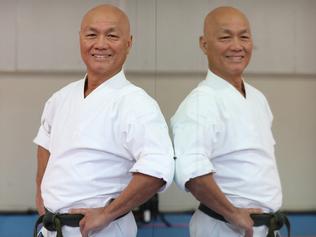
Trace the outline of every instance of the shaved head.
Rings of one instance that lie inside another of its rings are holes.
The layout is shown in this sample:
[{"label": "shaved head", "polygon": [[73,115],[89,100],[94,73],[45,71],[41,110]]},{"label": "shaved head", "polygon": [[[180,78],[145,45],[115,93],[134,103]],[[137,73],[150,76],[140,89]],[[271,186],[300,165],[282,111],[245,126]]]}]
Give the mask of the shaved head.
[{"label": "shaved head", "polygon": [[130,26],[128,16],[120,9],[119,8],[112,5],[107,4],[103,4],[95,7],[88,11],[84,16],[81,23],[81,30],[85,29],[91,22],[97,19],[102,19],[102,16],[105,16],[110,19],[114,19],[122,26],[122,30],[128,35],[130,35]]},{"label": "shaved head", "polygon": [[237,18],[241,21],[245,22],[249,29],[250,30],[249,22],[247,18],[241,11],[237,9],[232,7],[225,6],[223,7],[219,7],[209,12],[205,18],[204,23],[204,35],[206,35],[213,32],[218,27],[226,24],[234,19],[235,22]]}]

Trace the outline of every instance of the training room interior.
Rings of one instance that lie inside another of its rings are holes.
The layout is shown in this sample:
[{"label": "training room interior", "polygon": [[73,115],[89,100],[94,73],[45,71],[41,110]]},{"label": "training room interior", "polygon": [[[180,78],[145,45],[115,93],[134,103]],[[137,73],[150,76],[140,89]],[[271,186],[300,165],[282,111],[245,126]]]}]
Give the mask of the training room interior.
[{"label": "training room interior", "polygon": [[[129,17],[133,36],[133,46],[124,69],[128,80],[143,88],[151,96],[156,99],[168,123],[183,99],[206,76],[207,64],[205,56],[199,48],[199,37],[202,33],[204,16],[212,9],[218,6],[227,5],[237,7],[248,16],[251,26],[254,43],[253,56],[244,76],[246,81],[264,93],[268,100],[274,116],[273,133],[276,141],[275,152],[283,190],[283,204],[282,209],[292,215],[303,215],[314,219],[303,222],[311,225],[297,231],[291,236],[316,236],[316,190],[315,186],[316,176],[316,54],[316,1],[312,0],[181,0],[116,0],[109,1],[93,0],[89,1],[69,0],[65,1],[31,0],[0,0],[0,115],[0,145],[1,149],[0,170],[0,237],[15,237],[14,233],[9,234],[7,217],[15,224],[14,216],[23,216],[35,210],[36,147],[33,141],[40,124],[40,117],[46,100],[56,91],[72,81],[82,79],[85,74],[85,67],[81,60],[79,48],[79,31],[81,18],[88,9],[101,3],[111,3],[123,9]],[[197,208],[198,202],[188,193],[184,193],[173,184],[167,191],[159,194],[159,212],[164,213],[178,215],[182,213],[190,213]],[[177,225],[183,227],[184,233],[176,236],[188,236],[187,227],[189,217]],[[155,229],[156,236],[169,236],[167,227],[165,234],[157,234],[159,229],[165,225],[151,225]],[[151,230],[150,235],[140,231],[138,236],[152,236],[155,231]],[[32,221],[24,228],[32,230]],[[305,233],[305,228],[310,228],[311,232]]]}]

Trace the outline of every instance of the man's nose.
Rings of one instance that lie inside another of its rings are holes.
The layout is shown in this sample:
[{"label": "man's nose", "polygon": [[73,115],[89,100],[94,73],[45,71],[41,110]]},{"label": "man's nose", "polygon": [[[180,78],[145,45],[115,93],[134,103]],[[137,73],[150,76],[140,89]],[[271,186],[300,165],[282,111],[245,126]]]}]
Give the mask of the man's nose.
[{"label": "man's nose", "polygon": [[231,49],[234,50],[238,50],[236,51],[242,50],[243,46],[242,47],[242,43],[240,39],[236,37],[235,39],[234,37],[232,42]]},{"label": "man's nose", "polygon": [[102,35],[98,37],[97,38],[95,45],[95,48],[100,49],[104,49],[108,48],[108,39],[104,36]]}]

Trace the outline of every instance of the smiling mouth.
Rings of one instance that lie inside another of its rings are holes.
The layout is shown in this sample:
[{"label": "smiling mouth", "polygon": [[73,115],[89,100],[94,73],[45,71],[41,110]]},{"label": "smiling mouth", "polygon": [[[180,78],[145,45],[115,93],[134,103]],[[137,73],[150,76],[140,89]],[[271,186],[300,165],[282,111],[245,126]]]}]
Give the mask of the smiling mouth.
[{"label": "smiling mouth", "polygon": [[109,58],[113,55],[111,54],[91,54],[95,59],[100,60],[104,60]]},{"label": "smiling mouth", "polygon": [[241,62],[244,58],[244,56],[226,56],[226,58],[233,62]]}]

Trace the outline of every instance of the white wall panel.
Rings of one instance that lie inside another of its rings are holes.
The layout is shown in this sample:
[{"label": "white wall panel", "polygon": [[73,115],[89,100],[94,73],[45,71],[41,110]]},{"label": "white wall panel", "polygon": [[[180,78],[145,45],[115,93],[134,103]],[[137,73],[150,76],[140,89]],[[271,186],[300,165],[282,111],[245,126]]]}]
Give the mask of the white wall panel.
[{"label": "white wall panel", "polygon": [[312,0],[305,0],[303,1],[299,1],[297,5],[297,11],[295,19],[296,19],[295,31],[296,41],[295,48],[289,48],[295,53],[296,65],[296,72],[304,74],[316,74],[316,29],[315,25],[316,21],[316,1]]},{"label": "white wall panel", "polygon": [[157,69],[163,71],[201,71],[206,69],[207,65],[203,54],[199,47],[199,37],[202,33],[204,16],[207,14],[209,7],[207,0],[199,0],[197,5],[197,1],[183,0],[179,0],[167,1],[163,0],[157,2]]},{"label": "white wall panel", "polygon": [[55,71],[64,70],[80,70],[85,69],[81,61],[79,47],[79,32],[81,20],[86,11],[95,5],[107,2],[110,3],[118,3],[118,1],[81,1],[71,0],[65,1],[31,0],[29,1],[19,1],[18,8],[18,29],[19,35],[17,44],[18,56],[18,70],[24,70],[28,71],[33,70]]},{"label": "white wall panel", "polygon": [[0,41],[0,50],[1,54],[0,61],[0,71],[11,71],[15,70],[16,50],[16,1],[3,0],[5,1],[1,1],[0,10],[0,30],[1,34]]},{"label": "white wall panel", "polygon": [[156,21],[155,0],[126,0],[126,11],[129,17],[131,25],[131,29],[133,37],[133,45],[129,56],[127,60],[126,69],[134,71],[154,71],[156,62],[155,52],[156,40]]}]

